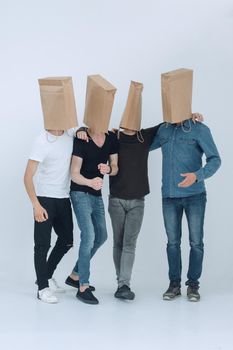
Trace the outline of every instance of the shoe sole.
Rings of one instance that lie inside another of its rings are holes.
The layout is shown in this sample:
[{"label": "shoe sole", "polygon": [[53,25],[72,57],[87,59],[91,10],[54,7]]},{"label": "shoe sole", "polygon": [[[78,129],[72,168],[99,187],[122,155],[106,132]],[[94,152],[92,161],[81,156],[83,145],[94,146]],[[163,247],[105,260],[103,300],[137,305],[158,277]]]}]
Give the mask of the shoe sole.
[{"label": "shoe sole", "polygon": [[167,296],[163,296],[163,300],[166,301],[170,301],[175,299],[181,297],[181,294],[177,294],[176,296],[172,297]]},{"label": "shoe sole", "polygon": [[[80,288],[71,282],[65,281],[65,284],[77,289],[78,289]],[[95,291],[95,287],[93,286],[89,286],[89,287],[91,291]]]},{"label": "shoe sole", "polygon": [[37,295],[37,299],[47,304],[56,304],[60,301],[56,300],[58,301],[46,301],[42,299],[38,296]]},{"label": "shoe sole", "polygon": [[115,298],[119,299],[128,300],[134,300],[135,298],[135,296],[120,295],[120,296],[115,295],[114,294]]},{"label": "shoe sole", "polygon": [[196,302],[200,301],[200,298],[192,297],[187,297],[188,301],[192,302]]},{"label": "shoe sole", "polygon": [[97,301],[90,301],[82,298],[76,295],[76,298],[86,304],[95,305],[99,304],[99,301],[95,302]]},{"label": "shoe sole", "polygon": [[124,300],[128,300],[131,301],[135,299],[135,297],[131,297],[119,296],[115,296],[115,298]]}]

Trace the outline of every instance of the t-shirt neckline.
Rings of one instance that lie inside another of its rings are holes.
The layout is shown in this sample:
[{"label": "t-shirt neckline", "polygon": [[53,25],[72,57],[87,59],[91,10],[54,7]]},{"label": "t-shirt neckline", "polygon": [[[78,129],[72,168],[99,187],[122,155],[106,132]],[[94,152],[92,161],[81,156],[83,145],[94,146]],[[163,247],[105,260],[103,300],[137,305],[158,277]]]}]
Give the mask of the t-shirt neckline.
[{"label": "t-shirt neckline", "polygon": [[98,149],[101,149],[105,146],[107,138],[107,134],[105,132],[105,138],[104,142],[102,146],[98,146],[91,137],[89,133],[88,132],[87,130],[87,134],[89,138]]},{"label": "t-shirt neckline", "polygon": [[62,135],[54,135],[46,130],[45,129],[45,134],[47,141],[52,143],[63,137],[64,137],[65,133],[65,130]]}]

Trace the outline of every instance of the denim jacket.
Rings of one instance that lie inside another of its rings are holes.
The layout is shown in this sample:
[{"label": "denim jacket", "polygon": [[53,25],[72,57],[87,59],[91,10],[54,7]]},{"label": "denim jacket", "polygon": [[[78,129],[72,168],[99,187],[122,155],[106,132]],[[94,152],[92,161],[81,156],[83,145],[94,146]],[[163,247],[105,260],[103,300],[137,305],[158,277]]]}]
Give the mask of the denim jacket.
[{"label": "denim jacket", "polygon": [[[186,197],[205,192],[205,187],[204,180],[212,176],[221,165],[221,160],[218,151],[214,142],[210,131],[208,127],[202,123],[197,122],[195,123],[191,120],[187,120],[181,124],[169,124],[165,123],[161,125],[152,143],[150,150],[154,150],[160,147],[162,148],[163,165],[162,166],[162,197]],[[178,184],[185,179],[179,174],[184,173],[189,173],[194,172],[197,177],[197,182],[189,187],[185,188],[178,187]],[[203,153],[206,157],[206,163],[203,167],[202,160]]]}]

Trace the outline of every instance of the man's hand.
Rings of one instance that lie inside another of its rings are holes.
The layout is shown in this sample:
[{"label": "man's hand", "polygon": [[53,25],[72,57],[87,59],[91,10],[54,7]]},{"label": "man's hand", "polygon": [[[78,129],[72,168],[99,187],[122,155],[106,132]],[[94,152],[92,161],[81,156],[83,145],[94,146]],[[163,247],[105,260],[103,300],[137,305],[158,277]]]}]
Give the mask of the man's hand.
[{"label": "man's hand", "polygon": [[46,210],[39,204],[38,204],[33,208],[34,212],[34,215],[35,221],[39,222],[43,222],[47,220],[48,218],[48,214]]},{"label": "man's hand", "polygon": [[203,122],[204,120],[204,118],[202,114],[198,113],[192,113],[192,119],[194,123],[197,122]]},{"label": "man's hand", "polygon": [[97,177],[95,178],[94,178],[90,180],[90,184],[89,186],[95,190],[97,191],[102,189],[103,183],[103,179],[98,177]]},{"label": "man's hand", "polygon": [[179,174],[183,177],[185,177],[185,179],[181,182],[178,184],[178,187],[182,187],[185,188],[190,186],[195,183],[197,178],[195,173],[182,173],[184,174]]},{"label": "man's hand", "polygon": [[102,163],[101,162],[98,166],[98,168],[101,174],[104,175],[109,173],[111,169],[109,165]]},{"label": "man's hand", "polygon": [[83,141],[89,142],[89,138],[86,132],[87,131],[77,131],[76,135],[78,139],[85,140]]}]

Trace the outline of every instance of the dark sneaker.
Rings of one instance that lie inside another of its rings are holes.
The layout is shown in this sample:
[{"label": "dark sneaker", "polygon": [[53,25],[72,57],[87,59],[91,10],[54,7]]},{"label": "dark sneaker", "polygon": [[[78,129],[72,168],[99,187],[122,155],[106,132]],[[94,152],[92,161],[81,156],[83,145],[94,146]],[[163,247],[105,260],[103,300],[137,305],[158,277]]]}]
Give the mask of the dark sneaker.
[{"label": "dark sneaker", "polygon": [[174,286],[170,285],[166,292],[163,295],[163,300],[171,300],[181,295],[181,290],[180,286]]},{"label": "dark sneaker", "polygon": [[187,297],[189,301],[196,302],[200,300],[200,295],[198,291],[199,287],[197,286],[188,286],[187,291]]},{"label": "dark sneaker", "polygon": [[[65,281],[66,284],[75,288],[79,289],[80,285],[79,280],[75,281],[77,280],[73,280],[69,275]],[[89,286],[89,287],[91,291],[95,291],[95,287],[93,286]]]},{"label": "dark sneaker", "polygon": [[95,297],[90,289],[91,288],[87,288],[84,292],[80,292],[80,290],[79,289],[76,295],[77,298],[81,301],[88,304],[99,304],[99,302],[97,298]]},{"label": "dark sneaker", "polygon": [[126,285],[121,286],[123,287],[118,287],[117,291],[115,292],[114,296],[117,298],[128,300],[133,300],[135,297],[135,293],[131,291],[131,289]]}]

